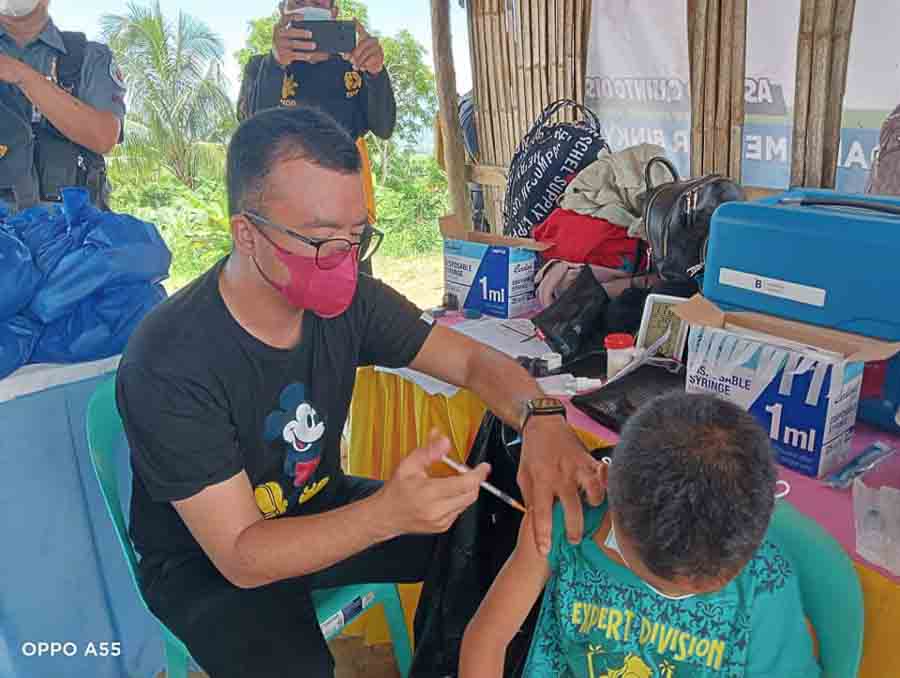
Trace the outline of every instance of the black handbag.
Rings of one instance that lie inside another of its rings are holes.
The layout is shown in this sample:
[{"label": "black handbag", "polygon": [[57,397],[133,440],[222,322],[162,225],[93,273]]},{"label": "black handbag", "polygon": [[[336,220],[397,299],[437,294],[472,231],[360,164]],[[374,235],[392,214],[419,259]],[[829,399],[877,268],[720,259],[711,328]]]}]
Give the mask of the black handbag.
[{"label": "black handbag", "polygon": [[[567,186],[568,177],[576,174],[595,161],[600,151],[610,147],[603,135],[599,119],[591,110],[571,100],[562,99],[551,104],[546,108],[520,143],[511,161],[504,203],[504,233],[510,236],[530,238],[534,228],[544,222],[557,205]],[[565,108],[574,108],[584,119],[578,122],[550,123],[552,117]]]},{"label": "black handbag", "polygon": [[[648,189],[644,201],[644,220],[654,267],[663,280],[687,280],[703,269],[712,215],[721,204],[732,201],[741,201],[745,199],[742,188],[731,180],[718,174],[682,181],[674,165],[665,157],[655,157],[648,162],[645,170],[646,182]],[[651,176],[652,167],[658,163],[666,166],[673,178],[672,182],[653,186]]]}]

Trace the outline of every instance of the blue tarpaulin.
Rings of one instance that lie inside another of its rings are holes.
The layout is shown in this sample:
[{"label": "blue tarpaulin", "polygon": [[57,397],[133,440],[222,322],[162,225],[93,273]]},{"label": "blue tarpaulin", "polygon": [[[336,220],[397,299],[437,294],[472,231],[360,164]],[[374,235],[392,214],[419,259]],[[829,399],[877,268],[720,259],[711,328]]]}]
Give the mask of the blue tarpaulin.
[{"label": "blue tarpaulin", "polygon": [[35,207],[13,216],[0,209],[0,379],[31,362],[73,363],[95,360],[118,354],[123,350],[131,333],[145,314],[166,296],[160,283],[168,276],[171,254],[155,226],[126,215],[101,211],[90,204],[86,190],[65,188],[61,208]]}]

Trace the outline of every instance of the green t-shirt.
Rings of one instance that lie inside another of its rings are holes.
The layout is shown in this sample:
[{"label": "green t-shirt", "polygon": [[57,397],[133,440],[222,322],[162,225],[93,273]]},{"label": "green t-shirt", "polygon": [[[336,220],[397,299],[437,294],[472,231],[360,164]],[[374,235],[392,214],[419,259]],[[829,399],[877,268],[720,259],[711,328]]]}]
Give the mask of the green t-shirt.
[{"label": "green t-shirt", "polygon": [[657,594],[627,568],[608,558],[592,539],[606,512],[606,506],[585,509],[585,538],[575,547],[566,540],[562,511],[558,505],[554,518],[553,546],[549,557],[552,574],[545,591],[541,612],[524,674],[525,678],[818,678],[822,673],[814,657],[811,637],[806,626],[797,577],[785,551],[769,536],[739,576],[721,591],[674,602]]}]

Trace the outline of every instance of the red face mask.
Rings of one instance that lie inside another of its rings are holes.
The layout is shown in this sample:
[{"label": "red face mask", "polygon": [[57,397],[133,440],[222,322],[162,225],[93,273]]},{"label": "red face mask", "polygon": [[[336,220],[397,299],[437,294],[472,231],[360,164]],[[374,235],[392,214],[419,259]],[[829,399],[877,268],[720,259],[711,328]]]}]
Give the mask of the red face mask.
[{"label": "red face mask", "polygon": [[342,315],[349,308],[355,295],[358,277],[358,255],[355,249],[345,255],[336,255],[344,259],[332,268],[328,268],[329,260],[321,260],[328,270],[324,270],[316,262],[316,258],[294,254],[281,248],[259,231],[275,250],[276,255],[289,271],[290,277],[287,284],[280,285],[271,280],[253,259],[263,278],[274,288],[295,308],[309,311],[320,317],[328,319]]}]

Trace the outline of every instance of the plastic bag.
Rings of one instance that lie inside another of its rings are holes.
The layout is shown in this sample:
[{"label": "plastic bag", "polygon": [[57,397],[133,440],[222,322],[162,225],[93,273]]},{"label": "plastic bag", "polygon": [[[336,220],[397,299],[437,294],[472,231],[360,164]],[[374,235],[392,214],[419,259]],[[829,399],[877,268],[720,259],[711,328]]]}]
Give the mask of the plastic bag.
[{"label": "plastic bag", "polygon": [[532,322],[542,333],[548,345],[566,361],[577,355],[589,345],[589,339],[602,333],[605,326],[604,315],[611,300],[604,288],[593,275],[591,268],[586,266],[579,273],[574,283],[558,300],[535,317]]},{"label": "plastic bag", "polygon": [[6,228],[0,227],[0,320],[6,320],[16,315],[28,306],[36,291],[41,278],[41,273],[34,264],[30,250],[22,241]]},{"label": "plastic bag", "polygon": [[[155,226],[127,215],[102,212],[85,202],[83,193],[67,189],[64,193],[67,230],[63,239],[55,241],[64,254],[47,272],[47,277],[30,305],[31,312],[44,323],[50,324],[67,316],[82,302],[102,289],[145,283],[157,284],[167,277],[171,260],[171,254]],[[56,257],[48,255],[47,260],[51,262]],[[58,255],[59,251],[53,250],[50,255]],[[47,247],[44,251],[49,253],[52,248]]]},{"label": "plastic bag", "polygon": [[162,285],[140,284],[124,286],[104,290],[81,302],[67,316],[48,324],[35,349],[32,358],[33,362],[68,363],[93,361],[117,355],[123,351],[133,331],[148,312],[167,297]]},{"label": "plastic bag", "polygon": [[23,316],[17,316],[0,323],[0,379],[5,378],[29,362],[41,333],[42,327],[37,323]]},{"label": "plastic bag", "polygon": [[[409,678],[431,678],[435,676],[456,676],[463,633],[497,574],[515,547],[522,514],[488,493],[481,493],[477,502],[462,513],[450,530],[439,537],[424,584],[420,603],[415,616],[416,651]],[[491,483],[521,502],[522,496],[516,481],[521,448],[517,434],[488,412],[483,419],[466,462],[473,467],[484,461],[491,464]],[[507,651],[504,676],[510,678],[521,676],[541,603],[540,599]]]}]

